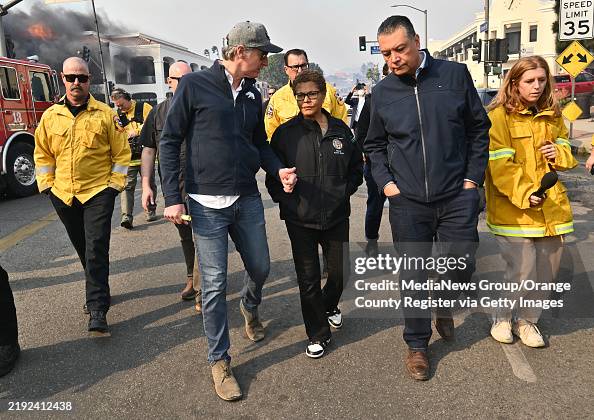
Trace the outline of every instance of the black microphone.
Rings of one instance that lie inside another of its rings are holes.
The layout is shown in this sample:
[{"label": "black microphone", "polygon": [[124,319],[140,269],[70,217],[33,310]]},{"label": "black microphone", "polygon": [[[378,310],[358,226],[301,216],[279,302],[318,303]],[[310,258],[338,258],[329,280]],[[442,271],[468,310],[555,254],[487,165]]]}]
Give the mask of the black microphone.
[{"label": "black microphone", "polygon": [[547,172],[541,180],[541,184],[539,189],[532,194],[540,198],[544,197],[545,192],[556,184],[558,180],[558,176],[556,172]]}]

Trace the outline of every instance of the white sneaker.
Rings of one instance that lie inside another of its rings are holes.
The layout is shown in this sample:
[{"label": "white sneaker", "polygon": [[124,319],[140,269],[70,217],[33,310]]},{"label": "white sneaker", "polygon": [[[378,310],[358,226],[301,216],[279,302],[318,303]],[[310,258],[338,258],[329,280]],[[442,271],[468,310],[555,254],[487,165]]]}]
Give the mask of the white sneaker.
[{"label": "white sneaker", "polygon": [[326,313],[328,321],[329,324],[336,329],[340,329],[342,326],[343,322],[341,313],[338,307],[336,307],[336,308]]},{"label": "white sneaker", "polygon": [[519,337],[523,344],[527,346],[536,348],[546,346],[542,335],[536,325],[528,321],[520,319],[514,322],[512,328],[513,334]]},{"label": "white sneaker", "polygon": [[493,338],[497,341],[503,343],[508,343],[508,344],[513,342],[512,328],[512,324],[511,320],[504,320],[496,319],[493,323],[490,333]]},{"label": "white sneaker", "polygon": [[323,356],[326,348],[330,344],[330,339],[323,341],[311,341],[309,342],[305,352],[308,357],[313,358],[319,358]]}]

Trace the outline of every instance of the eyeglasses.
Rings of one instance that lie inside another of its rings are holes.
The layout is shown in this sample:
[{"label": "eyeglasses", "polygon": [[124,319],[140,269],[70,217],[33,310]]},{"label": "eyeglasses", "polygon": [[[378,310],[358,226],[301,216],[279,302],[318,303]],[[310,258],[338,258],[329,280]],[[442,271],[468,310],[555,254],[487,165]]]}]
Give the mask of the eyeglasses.
[{"label": "eyeglasses", "polygon": [[306,97],[313,101],[317,99],[319,94],[320,94],[320,91],[312,91],[308,92],[299,92],[294,94],[297,101],[301,102],[305,100]]},{"label": "eyeglasses", "polygon": [[175,80],[179,82],[179,80],[182,78],[180,77],[169,76],[170,79]]},{"label": "eyeglasses", "polygon": [[304,64],[292,65],[287,65],[286,67],[290,68],[292,70],[296,71],[301,70],[305,70],[309,68],[309,64],[307,63],[302,63]]},{"label": "eyeglasses", "polygon": [[75,82],[76,79],[78,79],[79,83],[87,83],[89,79],[90,75],[78,74],[65,74],[64,77],[67,82],[71,83]]}]

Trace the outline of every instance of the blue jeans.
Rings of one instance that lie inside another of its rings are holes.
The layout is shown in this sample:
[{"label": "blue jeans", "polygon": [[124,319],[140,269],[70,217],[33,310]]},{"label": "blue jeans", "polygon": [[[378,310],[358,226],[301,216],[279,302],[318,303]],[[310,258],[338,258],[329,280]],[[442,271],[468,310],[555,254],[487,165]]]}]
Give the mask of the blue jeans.
[{"label": "blue jeans", "polygon": [[200,268],[202,284],[202,310],[205,334],[208,342],[208,360],[211,364],[222,359],[231,360],[228,351],[230,344],[227,313],[226,291],[227,287],[228,235],[231,237],[241,257],[246,270],[243,289],[241,294],[244,305],[248,311],[254,311],[261,302],[263,285],[269,273],[270,261],[265,225],[263,205],[259,194],[241,197],[231,206],[221,209],[213,209],[204,206],[192,199],[188,200],[190,214],[192,218],[192,227],[196,240],[196,249]]},{"label": "blue jeans", "polygon": [[[435,241],[438,245],[438,253],[442,254],[441,248],[447,248],[447,256],[459,257],[464,255],[467,264],[465,269],[449,271],[447,275],[455,282],[464,283],[469,282],[475,269],[475,255],[478,244],[478,235],[477,228],[479,209],[479,189],[462,189],[457,195],[434,203],[420,203],[406,198],[401,195],[390,197],[390,220],[395,248],[401,256],[426,258],[432,255],[432,246]],[[404,308],[405,324],[403,337],[410,349],[426,351],[431,335],[431,310],[417,310]],[[400,271],[401,278],[423,283],[427,281],[427,271],[411,268]],[[415,299],[427,299],[429,292],[425,290],[415,291],[401,291],[402,296],[409,296]],[[446,299],[457,299],[460,292],[452,291],[435,292],[434,297]],[[436,310],[437,316],[450,316],[449,310]]]},{"label": "blue jeans", "polygon": [[365,235],[367,240],[373,239],[377,240],[379,237],[379,230],[381,222],[384,205],[386,198],[382,193],[380,193],[377,185],[372,177],[370,164],[368,160],[364,165],[364,170],[363,172],[367,187],[367,196],[365,222]]}]

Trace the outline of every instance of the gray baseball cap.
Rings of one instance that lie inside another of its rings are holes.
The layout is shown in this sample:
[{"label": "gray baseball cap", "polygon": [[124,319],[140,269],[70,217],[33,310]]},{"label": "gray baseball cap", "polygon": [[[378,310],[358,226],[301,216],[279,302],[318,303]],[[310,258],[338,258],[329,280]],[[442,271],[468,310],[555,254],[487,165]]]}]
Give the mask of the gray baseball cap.
[{"label": "gray baseball cap", "polygon": [[248,48],[256,48],[262,51],[270,53],[278,53],[282,51],[282,48],[271,43],[266,29],[263,24],[248,21],[238,23],[231,29],[226,38],[227,44],[229,46],[243,45]]}]

